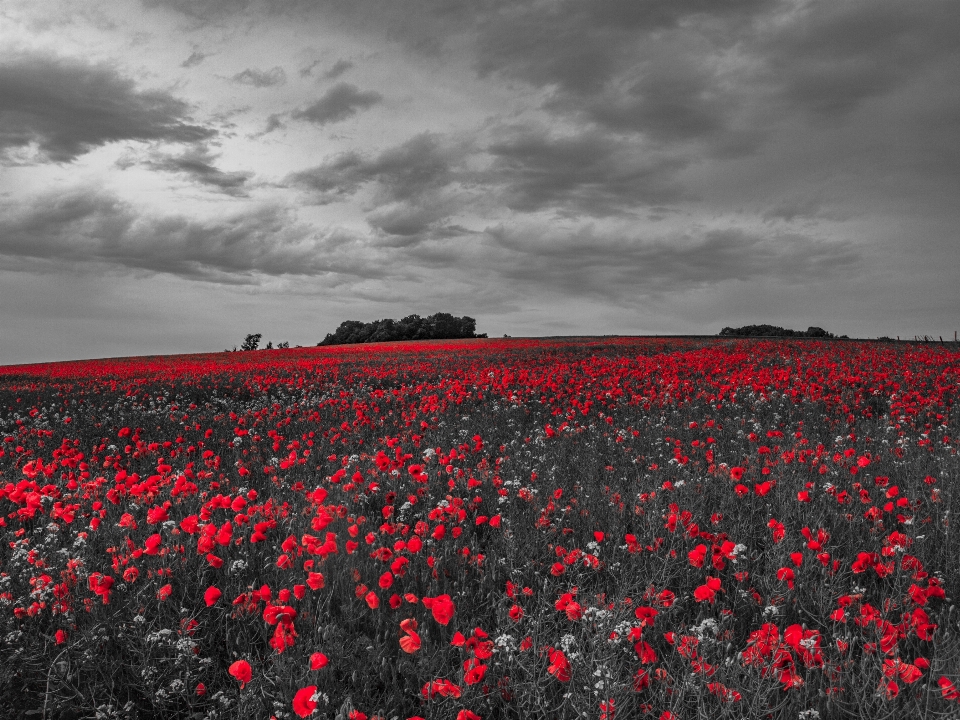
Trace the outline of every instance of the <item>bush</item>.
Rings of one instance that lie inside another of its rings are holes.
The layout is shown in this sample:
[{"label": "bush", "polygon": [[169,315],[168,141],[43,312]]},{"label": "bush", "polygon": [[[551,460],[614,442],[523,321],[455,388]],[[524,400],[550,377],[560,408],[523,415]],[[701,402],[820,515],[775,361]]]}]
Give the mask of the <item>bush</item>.
[{"label": "bush", "polygon": [[834,338],[834,335],[819,327],[812,326],[806,331],[798,331],[765,324],[759,325],[750,325],[737,328],[725,327],[720,331],[719,336],[724,337],[800,337],[823,338]]},{"label": "bush", "polygon": [[390,319],[378,320],[368,323],[352,320],[344,321],[335,332],[326,336],[319,346],[418,340],[485,338],[487,334],[475,334],[476,320],[468,316],[455,317],[448,313],[438,313],[426,318],[414,314],[397,321]]}]

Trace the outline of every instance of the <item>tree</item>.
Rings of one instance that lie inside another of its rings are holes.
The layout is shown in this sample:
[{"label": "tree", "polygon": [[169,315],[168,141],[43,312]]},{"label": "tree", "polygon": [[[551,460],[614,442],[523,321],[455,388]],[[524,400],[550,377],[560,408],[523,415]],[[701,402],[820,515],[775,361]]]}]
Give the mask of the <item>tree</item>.
[{"label": "tree", "polygon": [[262,337],[262,333],[258,333],[254,334],[248,334],[245,338],[240,349],[244,351],[253,351],[258,349],[260,341]]},{"label": "tree", "polygon": [[486,334],[475,334],[476,320],[467,316],[461,318],[455,317],[448,313],[439,313],[425,318],[412,314],[398,321],[389,318],[366,323],[355,321],[343,321],[335,332],[328,335],[318,344],[322,346],[376,342],[385,342],[417,340],[478,338],[486,337]]},{"label": "tree", "polygon": [[811,327],[806,331],[799,331],[766,324],[760,325],[749,325],[738,328],[724,327],[719,334],[722,337],[802,337],[825,338],[833,338],[834,335],[818,327]]}]

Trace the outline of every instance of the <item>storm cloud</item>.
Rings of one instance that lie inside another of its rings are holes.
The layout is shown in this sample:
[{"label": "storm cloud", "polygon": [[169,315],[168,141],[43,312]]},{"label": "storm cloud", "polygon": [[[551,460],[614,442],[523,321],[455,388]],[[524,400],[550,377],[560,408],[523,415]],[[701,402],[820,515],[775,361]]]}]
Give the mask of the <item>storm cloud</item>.
[{"label": "storm cloud", "polygon": [[135,82],[106,64],[88,64],[81,61],[40,54],[20,54],[7,58],[0,58],[0,152],[23,148],[35,144],[46,160],[60,163],[69,162],[96,147],[123,140],[193,142],[210,138],[216,134],[214,130],[190,122],[188,104],[165,91],[137,90]]}]

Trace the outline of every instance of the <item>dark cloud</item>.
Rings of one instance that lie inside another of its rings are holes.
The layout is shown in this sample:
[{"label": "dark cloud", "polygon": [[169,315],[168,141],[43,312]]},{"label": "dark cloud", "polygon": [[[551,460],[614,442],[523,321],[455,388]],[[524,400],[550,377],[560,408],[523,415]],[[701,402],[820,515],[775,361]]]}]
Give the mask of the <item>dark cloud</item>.
[{"label": "dark cloud", "polygon": [[342,75],[354,66],[353,63],[344,59],[340,59],[322,76],[326,79],[334,79]]},{"label": "dark cloud", "polygon": [[555,86],[563,92],[589,97],[619,74],[632,68],[638,52],[654,33],[701,21],[708,23],[713,19],[738,24],[756,12],[776,4],[770,0],[744,0],[718,3],[707,0],[655,0],[648,2],[625,0],[597,3],[582,3],[575,0],[564,0],[556,3],[522,2],[509,4],[508,8],[484,16],[477,25],[476,64],[480,74],[500,73],[539,86]]},{"label": "dark cloud", "polygon": [[207,54],[203,53],[198,50],[194,50],[191,54],[180,66],[186,68],[194,67],[202,63],[205,58],[210,56]]},{"label": "dark cloud", "polygon": [[55,264],[93,263],[132,270],[174,274],[185,278],[228,283],[254,283],[261,276],[316,276],[335,274],[364,278],[383,276],[381,263],[371,261],[365,240],[339,230],[320,232],[298,223],[289,210],[273,205],[264,205],[212,220],[199,220],[180,215],[148,215],[111,194],[99,190],[78,189],[73,191],[52,193],[15,204],[0,205],[0,256],[10,261]]},{"label": "dark cloud", "polygon": [[286,76],[284,71],[280,66],[276,66],[268,70],[264,71],[256,69],[246,69],[229,78],[234,82],[253,86],[259,88],[286,84]]},{"label": "dark cloud", "polygon": [[747,283],[763,279],[790,285],[799,285],[821,279],[853,274],[862,261],[861,251],[848,241],[829,241],[797,234],[764,235],[741,229],[714,230],[649,240],[622,231],[618,233],[596,230],[591,224],[569,232],[528,228],[489,227],[486,232],[486,246],[492,264],[502,276],[528,287],[547,287],[566,294],[598,296],[616,302],[649,296],[660,296],[736,281]]},{"label": "dark cloud", "polygon": [[217,158],[204,146],[200,145],[191,148],[179,155],[164,155],[156,154],[150,159],[143,162],[144,166],[160,171],[184,174],[195,182],[208,186],[228,195],[243,197],[247,197],[246,186],[247,182],[253,176],[253,172],[225,172],[212,165]]},{"label": "dark cloud", "polygon": [[147,8],[165,7],[176,11],[192,19],[202,26],[211,23],[220,22],[250,10],[259,4],[254,0],[141,0],[142,4]]},{"label": "dark cloud", "polygon": [[437,218],[422,208],[414,206],[401,205],[396,207],[380,208],[367,215],[367,221],[373,226],[383,230],[386,234],[407,237],[418,236],[426,230]]},{"label": "dark cloud", "polygon": [[311,76],[315,67],[321,63],[321,60],[315,60],[307,66],[302,68],[298,72],[300,77],[303,78]]},{"label": "dark cloud", "polygon": [[263,131],[258,134],[257,136],[265,135],[275,130],[284,128],[285,126],[281,119],[282,114],[276,113],[270,115],[267,120],[267,124]]},{"label": "dark cloud", "polygon": [[360,110],[369,108],[382,101],[382,95],[374,91],[362,91],[354,85],[346,83],[338,83],[324,94],[319,100],[303,109],[293,111],[291,118],[305,120],[322,126],[328,124],[343,121],[356,114]]},{"label": "dark cloud", "polygon": [[326,203],[353,194],[366,184],[376,182],[384,202],[408,200],[445,186],[455,178],[451,165],[457,157],[453,150],[443,147],[438,135],[423,133],[394,148],[390,148],[373,157],[367,157],[354,151],[337,156],[318,166],[290,175],[285,182],[315,192],[317,202]]},{"label": "dark cloud", "polygon": [[566,213],[600,215],[627,211],[680,199],[681,193],[674,176],[687,162],[681,158],[661,157],[601,132],[589,131],[575,135],[559,136],[545,129],[526,128],[510,137],[491,144],[486,149],[495,159],[486,172],[480,174],[489,184],[500,189],[499,194],[506,206],[516,211],[527,212],[550,208],[559,209]]},{"label": "dark cloud", "polygon": [[922,69],[952,56],[956,59],[958,49],[956,28],[960,26],[960,5],[949,0],[938,0],[910,5],[888,0],[871,1],[855,0],[850,2],[815,4],[803,8],[792,20],[777,31],[759,38],[754,48],[770,69],[770,82],[774,83],[790,111],[801,111],[826,119],[846,116],[868,99],[881,96],[906,83]]},{"label": "dark cloud", "polygon": [[96,147],[123,140],[193,142],[208,139],[216,134],[214,130],[189,123],[188,104],[163,91],[137,91],[133,81],[123,77],[113,67],[106,65],[90,65],[73,60],[32,54],[17,56],[0,61],[0,153],[36,144],[43,155],[52,162],[68,162]]},{"label": "dark cloud", "polygon": [[543,107],[618,132],[636,132],[664,142],[700,139],[722,145],[727,152],[740,145],[739,152],[748,151],[751,145],[742,133],[734,139],[728,135],[736,129],[729,125],[728,110],[742,101],[737,84],[722,76],[721,56],[740,47],[752,25],[751,16],[775,5],[764,0],[724,3],[615,0],[601,3],[518,3],[481,21],[476,34],[475,67],[481,76],[498,75],[508,79],[521,80],[551,93]]}]

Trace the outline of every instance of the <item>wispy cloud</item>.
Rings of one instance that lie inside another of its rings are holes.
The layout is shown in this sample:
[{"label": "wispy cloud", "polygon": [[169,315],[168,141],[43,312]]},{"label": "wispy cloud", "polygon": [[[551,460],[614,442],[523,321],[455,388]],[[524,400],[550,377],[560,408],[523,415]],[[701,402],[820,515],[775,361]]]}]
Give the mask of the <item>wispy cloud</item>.
[{"label": "wispy cloud", "polygon": [[362,91],[354,85],[346,83],[339,83],[326,92],[319,100],[304,108],[296,110],[290,114],[292,118],[298,120],[305,120],[320,126],[343,121],[355,115],[360,111],[369,108],[382,101],[383,97],[380,93],[373,91]]},{"label": "wispy cloud", "polygon": [[355,65],[351,62],[344,59],[340,59],[328,70],[324,73],[323,77],[329,80],[334,79],[342,75]]},{"label": "wispy cloud", "polygon": [[259,88],[268,87],[285,84],[286,80],[286,75],[282,67],[276,66],[268,70],[261,70],[248,68],[232,76],[231,81],[236,83],[248,85]]},{"label": "wispy cloud", "polygon": [[185,68],[189,68],[197,66],[203,62],[210,55],[200,51],[199,49],[195,49],[186,60],[181,63],[181,67]]},{"label": "wispy cloud", "polygon": [[206,186],[228,195],[243,197],[247,196],[247,183],[255,174],[249,171],[224,172],[213,164],[217,159],[204,144],[196,144],[177,156],[158,152],[151,153],[150,157],[139,163],[144,167],[165,172],[182,174],[198,184]]}]

